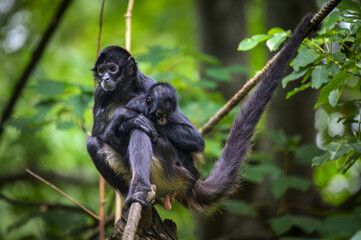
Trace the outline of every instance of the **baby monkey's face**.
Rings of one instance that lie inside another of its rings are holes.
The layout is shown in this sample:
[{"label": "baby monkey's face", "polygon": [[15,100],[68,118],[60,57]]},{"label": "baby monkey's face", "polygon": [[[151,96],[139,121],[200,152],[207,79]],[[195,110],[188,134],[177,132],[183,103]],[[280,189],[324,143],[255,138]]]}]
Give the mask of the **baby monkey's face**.
[{"label": "baby monkey's face", "polygon": [[168,121],[177,107],[177,101],[178,97],[174,89],[171,85],[164,83],[158,83],[153,86],[149,91],[147,97],[148,113],[153,120],[159,125],[165,125]]},{"label": "baby monkey's face", "polygon": [[168,111],[164,109],[160,109],[158,108],[155,113],[156,120],[157,124],[162,125],[166,124],[168,119],[168,118],[172,116],[173,112],[172,110]]}]

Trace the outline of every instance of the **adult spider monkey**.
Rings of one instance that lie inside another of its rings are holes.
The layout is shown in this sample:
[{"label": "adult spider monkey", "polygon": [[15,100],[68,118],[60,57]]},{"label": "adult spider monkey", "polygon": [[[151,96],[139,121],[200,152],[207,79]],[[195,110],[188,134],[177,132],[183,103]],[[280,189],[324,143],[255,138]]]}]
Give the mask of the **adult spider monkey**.
[{"label": "adult spider monkey", "polygon": [[[156,130],[157,136],[150,134],[153,139],[153,155],[161,157],[155,157],[161,160],[167,179],[171,180],[175,176],[180,174],[189,179],[189,183],[193,183],[199,178],[200,174],[194,165],[194,161],[193,157],[197,155],[182,148],[173,148],[169,149],[167,140],[165,137],[167,134],[164,127],[170,125],[169,128],[174,127],[174,122],[168,122],[177,107],[178,96],[175,90],[170,84],[164,83],[156,83],[145,93],[141,93],[129,100],[125,107],[118,107],[104,132],[100,137],[101,139],[115,148],[121,145],[124,138],[129,129],[128,125],[133,123],[132,121],[128,122],[128,120],[132,119],[141,113],[150,120]],[[172,190],[165,193],[164,202],[164,206],[166,210],[171,210],[171,203],[174,199],[176,193]],[[163,159],[166,153],[169,159]]]},{"label": "adult spider monkey", "polygon": [[149,205],[145,199],[151,182],[157,184],[157,197],[163,197],[176,193],[175,198],[181,203],[192,210],[201,211],[213,203],[222,199],[235,189],[240,166],[249,146],[249,142],[255,127],[290,61],[302,40],[312,16],[306,16],[295,30],[293,34],[281,51],[276,61],[262,77],[258,87],[247,100],[234,122],[227,142],[220,158],[216,163],[209,176],[204,180],[198,179],[192,182],[187,168],[182,165],[169,163],[173,157],[180,160],[174,163],[187,162],[184,152],[202,152],[204,148],[204,142],[200,134],[178,108],[168,120],[168,124],[164,125],[161,148],[151,141],[157,137],[156,129],[149,119],[142,114],[136,112],[134,117],[120,123],[120,127],[115,132],[113,138],[103,134],[115,115],[124,108],[133,97],[146,93],[157,82],[138,70],[134,59],[127,51],[119,47],[107,47],[100,54],[93,69],[95,78],[101,83],[96,90],[94,108],[94,123],[91,137],[87,143],[88,151],[97,169],[112,186],[126,196],[126,205],[136,201],[145,206]]}]

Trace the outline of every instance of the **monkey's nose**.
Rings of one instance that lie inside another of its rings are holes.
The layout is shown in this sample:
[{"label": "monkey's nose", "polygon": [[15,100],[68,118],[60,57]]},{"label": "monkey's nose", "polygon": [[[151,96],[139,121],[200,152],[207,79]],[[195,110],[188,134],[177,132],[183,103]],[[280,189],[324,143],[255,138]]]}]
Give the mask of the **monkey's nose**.
[{"label": "monkey's nose", "polygon": [[165,118],[160,118],[162,119],[158,119],[157,122],[159,125],[164,125],[167,121],[167,119]]}]

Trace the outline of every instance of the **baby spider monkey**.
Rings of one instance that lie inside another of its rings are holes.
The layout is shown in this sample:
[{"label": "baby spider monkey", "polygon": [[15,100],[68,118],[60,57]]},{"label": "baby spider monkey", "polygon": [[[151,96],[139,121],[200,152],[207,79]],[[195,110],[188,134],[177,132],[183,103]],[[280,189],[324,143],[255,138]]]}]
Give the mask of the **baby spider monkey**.
[{"label": "baby spider monkey", "polygon": [[155,123],[155,127],[158,131],[159,126],[165,125],[170,117],[171,117],[177,106],[178,100],[178,96],[174,88],[170,84],[166,83],[157,83],[150,88],[146,94],[140,94],[139,96],[135,97],[129,101],[126,107],[144,115]]},{"label": "baby spider monkey", "polygon": [[[156,130],[156,135],[154,132],[148,131],[147,132],[155,143],[157,142],[158,134],[162,134],[162,126],[165,125],[173,114],[177,107],[178,100],[178,96],[174,88],[169,83],[155,83],[146,93],[142,93],[130,99],[128,103],[123,107],[119,107],[116,109],[111,121],[105,130],[103,139],[108,140],[118,130],[122,133],[126,133],[129,129],[133,129],[133,126],[128,125],[134,123],[126,120],[133,119],[136,115],[141,114],[149,119],[153,124],[153,126]],[[147,126],[141,125],[137,127],[145,131]]]}]

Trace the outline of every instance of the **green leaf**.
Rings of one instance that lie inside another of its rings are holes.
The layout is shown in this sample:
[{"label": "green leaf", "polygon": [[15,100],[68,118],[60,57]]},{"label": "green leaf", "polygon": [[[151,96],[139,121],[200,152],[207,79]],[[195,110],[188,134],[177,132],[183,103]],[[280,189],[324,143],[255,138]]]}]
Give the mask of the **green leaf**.
[{"label": "green leaf", "polygon": [[148,47],[148,53],[140,55],[136,57],[138,63],[139,62],[146,62],[150,63],[152,67],[153,67],[168,59],[172,57],[174,57],[180,53],[180,50],[175,48],[166,48],[159,45],[155,45],[157,46],[152,46]]},{"label": "green leaf", "polygon": [[304,67],[311,63],[312,63],[320,56],[318,52],[313,49],[310,49],[302,45],[300,50],[293,62],[293,66],[294,70],[298,71],[301,68],[299,67]]},{"label": "green leaf", "polygon": [[35,105],[36,110],[37,108],[37,113],[35,117],[34,115],[34,122],[44,122],[44,120],[46,116],[52,109],[57,102],[56,100],[52,99],[48,99],[41,101]]},{"label": "green leaf", "polygon": [[289,216],[282,216],[282,217],[270,219],[272,220],[270,221],[272,230],[278,235],[281,235],[285,233],[289,230],[290,230],[293,224],[292,223]]},{"label": "green leaf", "polygon": [[361,153],[361,144],[359,141],[355,143],[351,143],[349,144],[351,148],[355,151],[359,153]]},{"label": "green leaf", "polygon": [[308,166],[312,163],[312,159],[316,156],[317,156],[323,153],[323,151],[317,148],[315,144],[309,144],[301,146],[295,151],[295,161],[300,164],[304,165],[308,165]]},{"label": "green leaf", "polygon": [[209,68],[205,69],[205,73],[207,76],[219,81],[230,81],[232,77],[232,74],[237,73],[245,73],[247,70],[244,66],[240,65],[231,65],[233,66],[223,67],[217,67]]},{"label": "green leaf", "polygon": [[246,202],[242,201],[230,200],[225,203],[226,210],[234,214],[236,214],[242,216],[247,216],[256,217],[257,213],[255,210],[256,209],[251,208]]},{"label": "green leaf", "polygon": [[217,82],[206,79],[201,79],[201,80],[194,83],[194,86],[210,89],[214,89],[218,86]]},{"label": "green leaf", "polygon": [[265,34],[261,34],[259,35],[255,35],[250,38],[247,38],[241,41],[238,46],[237,50],[240,51],[246,51],[251,49],[255,47],[261,42],[266,40],[270,38],[270,36]]},{"label": "green leaf", "polygon": [[296,227],[306,232],[306,233],[310,234],[318,229],[322,226],[322,222],[318,219],[310,217],[300,216],[287,215],[277,218],[273,218],[271,221],[271,227],[274,232],[278,235],[281,235],[285,233],[293,227]]},{"label": "green leaf", "polygon": [[361,240],[361,231],[359,231],[353,235],[350,240]]},{"label": "green leaf", "polygon": [[312,167],[315,167],[323,165],[329,158],[330,157],[330,153],[329,152],[325,152],[323,155],[314,157],[312,160]]},{"label": "green leaf", "polygon": [[321,104],[327,103],[328,101],[328,97],[331,91],[332,91],[336,88],[343,85],[343,81],[348,77],[347,72],[347,70],[342,70],[327,84],[324,86],[323,87],[320,93],[320,95],[316,103],[314,108],[316,108]]},{"label": "green leaf", "polygon": [[308,88],[311,87],[311,83],[306,83],[308,84],[304,84],[299,87],[300,88],[295,88],[295,89],[287,93],[286,99],[288,99],[299,92],[303,91]]},{"label": "green leaf", "polygon": [[351,148],[349,144],[348,143],[340,142],[331,142],[327,147],[328,152],[329,150],[330,156],[330,160],[333,161],[338,159],[346,154]]},{"label": "green leaf", "polygon": [[278,27],[275,27],[271,29],[266,33],[269,35],[273,35],[279,33],[286,33],[286,31]]},{"label": "green leaf", "polygon": [[356,211],[359,209],[354,209],[353,214],[343,215],[332,215],[325,219],[323,222],[322,226],[320,226],[319,232],[323,235],[325,239],[348,239],[356,232],[360,230],[360,220],[361,220],[359,211]]},{"label": "green leaf", "polygon": [[37,79],[37,85],[33,85],[28,88],[35,89],[39,94],[43,95],[48,96],[58,95],[63,93],[65,89],[65,84],[62,82],[50,80],[43,79],[39,79],[38,81]]},{"label": "green leaf", "polygon": [[340,68],[336,63],[332,62],[327,68],[329,72],[333,77],[337,75],[340,71]]},{"label": "green leaf", "polygon": [[335,61],[341,62],[345,61],[346,57],[346,54],[341,52],[334,52],[336,53],[332,53],[331,56]]},{"label": "green leaf", "polygon": [[312,183],[308,180],[295,176],[280,176],[278,177],[272,181],[272,192],[275,198],[278,198],[284,194],[289,188],[296,189],[302,191],[306,191],[311,184]]},{"label": "green leaf", "polygon": [[82,95],[71,96],[67,102],[72,108],[74,112],[77,117],[82,118],[85,111],[86,110],[88,109],[91,99],[91,97],[86,94],[80,94]]},{"label": "green leaf", "polygon": [[328,82],[328,71],[324,65],[317,65],[314,70],[312,72],[312,76],[311,74],[312,80],[312,88],[316,89],[320,88],[323,84]]},{"label": "green leaf", "polygon": [[279,175],[281,172],[281,170],[276,166],[272,164],[266,163],[262,163],[264,164],[261,164],[254,166],[251,165],[247,167],[247,169],[245,177],[248,181],[256,183],[261,183],[263,180],[264,175],[269,174],[276,176],[274,175]]},{"label": "green leaf", "polygon": [[334,25],[336,21],[336,19],[340,16],[340,12],[338,11],[334,11],[326,17],[323,22],[322,27],[321,33],[325,33],[330,31],[330,30]]},{"label": "green leaf", "polygon": [[304,75],[305,75],[308,70],[309,69],[305,69],[298,71],[294,71],[288,75],[283,78],[282,81],[282,87],[285,88],[290,81],[296,80],[300,78]]},{"label": "green leaf", "polygon": [[287,33],[283,32],[284,33],[278,33],[274,34],[271,38],[267,40],[266,44],[270,51],[274,51],[278,49],[281,44],[285,41],[287,37]]},{"label": "green leaf", "polygon": [[336,107],[339,97],[340,98],[342,91],[341,92],[338,88],[330,92],[328,99],[329,102],[332,107]]},{"label": "green leaf", "polygon": [[74,122],[57,122],[56,125],[57,129],[62,130],[66,130],[71,128],[74,127]]}]

